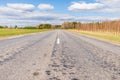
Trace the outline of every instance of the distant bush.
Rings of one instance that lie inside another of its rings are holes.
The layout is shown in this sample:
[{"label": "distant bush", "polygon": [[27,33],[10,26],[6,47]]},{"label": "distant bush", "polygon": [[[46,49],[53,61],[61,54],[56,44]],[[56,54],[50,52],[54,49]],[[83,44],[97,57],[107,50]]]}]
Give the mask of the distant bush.
[{"label": "distant bush", "polygon": [[0,26],[0,28],[5,28],[2,26]]},{"label": "distant bush", "polygon": [[53,26],[50,24],[41,24],[36,27],[39,29],[49,29]]},{"label": "distant bush", "polygon": [[61,25],[52,25],[52,29],[61,29]]},{"label": "distant bush", "polygon": [[31,26],[27,26],[22,29],[38,29],[35,27]]}]

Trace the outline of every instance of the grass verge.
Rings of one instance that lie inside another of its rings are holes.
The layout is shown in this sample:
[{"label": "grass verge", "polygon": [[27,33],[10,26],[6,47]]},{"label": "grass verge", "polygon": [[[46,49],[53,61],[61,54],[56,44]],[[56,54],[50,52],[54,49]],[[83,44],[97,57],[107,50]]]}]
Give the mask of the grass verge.
[{"label": "grass verge", "polygon": [[92,32],[88,31],[74,30],[68,30],[71,32],[81,34],[87,36],[89,36],[97,38],[111,41],[115,42],[119,42],[120,44],[120,34],[114,35],[113,33],[103,32]]},{"label": "grass verge", "polygon": [[5,37],[9,36],[20,35],[24,34],[33,33],[39,32],[48,31],[50,29],[0,29],[0,37]]}]

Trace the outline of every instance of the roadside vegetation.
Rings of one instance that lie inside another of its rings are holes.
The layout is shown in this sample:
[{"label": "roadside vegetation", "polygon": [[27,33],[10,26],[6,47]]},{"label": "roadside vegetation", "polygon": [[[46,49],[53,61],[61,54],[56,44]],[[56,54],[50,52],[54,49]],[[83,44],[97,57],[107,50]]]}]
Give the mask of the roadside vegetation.
[{"label": "roadside vegetation", "polygon": [[74,33],[76,33],[87,36],[91,36],[101,39],[105,39],[110,41],[119,42],[120,42],[120,34],[116,35],[115,35],[112,33],[105,32],[107,33],[99,32],[93,32],[89,31],[75,30],[70,30],[72,29],[68,30]]},{"label": "roadside vegetation", "polygon": [[84,35],[93,36],[98,38],[105,39],[117,42],[120,42],[120,20],[118,21],[110,21],[100,22],[88,23],[72,22],[64,22],[63,24],[59,25],[45,24],[41,24],[34,26],[30,26],[20,27],[16,25],[13,27],[4,26],[0,26],[0,37],[3,36],[1,37],[8,36],[17,35],[31,33],[46,31],[56,29],[67,29],[72,32]]},{"label": "roadside vegetation", "polygon": [[50,29],[41,29],[43,30],[39,29],[0,29],[0,37],[4,37],[16,35],[26,34],[30,33],[34,33],[39,32],[48,31]]},{"label": "roadside vegetation", "polygon": [[8,36],[19,35],[25,34],[32,33],[40,32],[47,31],[55,29],[60,29],[61,27],[61,25],[57,25],[47,24],[41,24],[34,26],[30,26],[20,27],[16,25],[12,27],[6,26],[0,26],[0,37],[4,37]]},{"label": "roadside vegetation", "polygon": [[120,42],[120,21],[107,21],[105,22],[101,22],[91,23],[87,23],[73,22],[65,22],[62,24],[62,28],[67,29],[72,29],[70,30],[69,31],[80,34],[89,36],[93,36],[99,38],[108,40],[118,42]]},{"label": "roadside vegetation", "polygon": [[25,34],[32,33],[40,32],[47,31],[54,29],[54,27],[53,29],[51,24],[41,24],[43,25],[31,26],[20,27],[16,25],[14,27],[4,26],[0,26],[0,37],[4,37],[8,36],[19,35]]}]

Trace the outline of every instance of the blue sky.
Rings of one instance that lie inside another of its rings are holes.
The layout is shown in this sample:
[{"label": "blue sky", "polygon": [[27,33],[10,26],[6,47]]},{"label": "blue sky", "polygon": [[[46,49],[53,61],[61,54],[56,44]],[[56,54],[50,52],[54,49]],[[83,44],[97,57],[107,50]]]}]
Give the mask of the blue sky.
[{"label": "blue sky", "polygon": [[0,0],[0,25],[5,25],[12,26],[16,25],[21,26],[31,25],[35,25],[43,23],[60,24],[64,22],[65,21],[70,21],[87,22],[94,22],[98,21],[113,20],[118,20],[120,17],[119,12],[120,14],[120,4],[119,6],[120,0],[63,0],[65,1],[61,0]]}]

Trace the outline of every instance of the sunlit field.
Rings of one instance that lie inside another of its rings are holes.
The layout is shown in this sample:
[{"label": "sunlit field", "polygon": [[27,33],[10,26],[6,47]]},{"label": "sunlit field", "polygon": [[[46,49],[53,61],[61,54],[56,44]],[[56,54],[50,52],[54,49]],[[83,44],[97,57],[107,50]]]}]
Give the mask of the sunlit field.
[{"label": "sunlit field", "polygon": [[26,34],[30,33],[34,33],[39,32],[48,31],[48,29],[0,29],[0,37],[10,36],[17,35]]},{"label": "sunlit field", "polygon": [[97,38],[104,39],[116,42],[120,42],[120,33],[116,33],[118,34],[111,32],[94,32],[90,31],[76,30],[69,30],[69,31],[80,34],[90,36],[96,37]]}]

